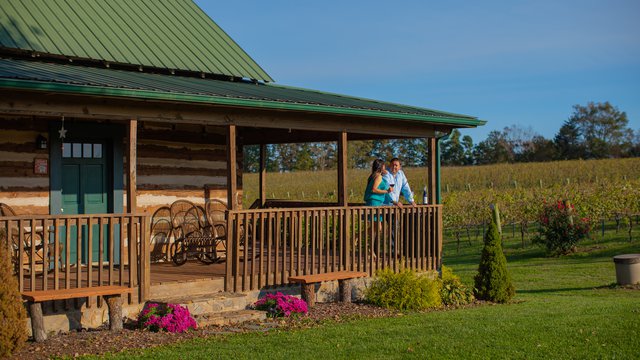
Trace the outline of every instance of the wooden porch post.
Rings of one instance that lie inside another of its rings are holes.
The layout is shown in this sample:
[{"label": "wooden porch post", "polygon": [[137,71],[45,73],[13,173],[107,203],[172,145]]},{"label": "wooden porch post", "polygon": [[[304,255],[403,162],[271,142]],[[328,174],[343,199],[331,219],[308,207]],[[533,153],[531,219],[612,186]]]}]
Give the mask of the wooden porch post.
[{"label": "wooden porch post", "polygon": [[347,183],[347,131],[343,131],[339,133],[338,146],[338,206],[348,206]]},{"label": "wooden porch post", "polygon": [[[149,261],[150,257],[149,253],[150,249],[145,242],[145,238],[147,222],[141,219],[139,230],[132,217],[128,226],[128,242],[129,260],[130,286],[138,285],[138,302],[144,302],[150,294],[150,265]],[[137,129],[138,123],[136,119],[131,119],[128,124],[128,147],[126,155],[127,163],[127,213],[132,214],[137,213]],[[137,280],[138,284],[134,284],[134,280]]]},{"label": "wooden porch post", "polygon": [[350,263],[351,255],[351,243],[353,240],[353,235],[349,231],[349,220],[351,216],[348,208],[347,177],[347,166],[348,161],[347,156],[348,150],[347,135],[346,131],[339,132],[338,144],[338,205],[346,208],[341,213],[341,218],[340,241],[344,246],[344,252],[341,252],[340,261],[340,270],[351,270],[352,264]]},{"label": "wooden porch post", "polygon": [[[236,198],[237,186],[237,164],[236,153],[237,149],[236,142],[236,126],[232,124],[227,126],[226,142],[227,152],[227,202],[229,211],[233,211],[238,210],[237,197]],[[235,232],[233,219],[231,214],[227,215],[227,257],[226,264],[225,291],[238,291],[238,277],[235,272],[238,265],[239,256],[236,241],[239,237]]]},{"label": "wooden porch post", "polygon": [[136,172],[137,162],[137,120],[133,119],[129,121],[128,132],[128,141],[127,162],[128,169],[127,186],[127,209],[128,213],[135,213],[137,209],[137,197],[136,193],[137,183],[137,176]]},{"label": "wooden porch post", "polygon": [[430,205],[436,204],[437,180],[437,156],[436,152],[437,140],[435,137],[427,138],[428,155],[427,153],[428,163],[428,170],[427,178],[428,184],[427,188],[428,196],[428,201]]},{"label": "wooden porch post", "polygon": [[267,155],[266,151],[266,144],[260,144],[260,165],[259,172],[260,170],[259,179],[259,190],[260,208],[264,208],[266,201],[266,159]]},{"label": "wooden porch post", "polygon": [[232,124],[227,126],[227,199],[228,209],[233,211],[238,209],[237,199],[236,195],[237,189],[237,164],[236,153],[237,149],[236,142],[236,126]]}]

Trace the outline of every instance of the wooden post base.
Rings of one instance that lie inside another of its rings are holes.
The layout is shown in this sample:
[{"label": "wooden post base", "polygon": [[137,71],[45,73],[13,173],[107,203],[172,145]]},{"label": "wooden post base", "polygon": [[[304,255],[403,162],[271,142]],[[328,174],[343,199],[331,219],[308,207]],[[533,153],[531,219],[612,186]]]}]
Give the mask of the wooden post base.
[{"label": "wooden post base", "polygon": [[41,303],[39,302],[30,302],[29,305],[29,310],[31,319],[32,333],[33,338],[37,342],[41,342],[46,340],[47,338],[46,332],[44,326],[44,322]]},{"label": "wooden post base", "polygon": [[302,294],[301,292],[302,298],[307,304],[308,308],[314,307],[315,303],[315,286],[314,282],[309,284],[301,284]]},{"label": "wooden post base", "polygon": [[346,279],[342,280],[339,280],[339,297],[341,302],[350,303],[352,302],[351,296],[352,290],[352,284],[351,279]]},{"label": "wooden post base", "polygon": [[122,297],[119,295],[115,295],[111,296],[104,296],[106,300],[109,312],[109,326],[110,330],[115,331],[119,331],[123,329],[122,303]]}]

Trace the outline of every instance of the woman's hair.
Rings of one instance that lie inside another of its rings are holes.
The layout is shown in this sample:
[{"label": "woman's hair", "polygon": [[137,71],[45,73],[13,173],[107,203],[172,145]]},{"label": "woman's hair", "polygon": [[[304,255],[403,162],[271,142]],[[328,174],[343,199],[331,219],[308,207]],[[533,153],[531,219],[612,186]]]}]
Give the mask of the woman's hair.
[{"label": "woman's hair", "polygon": [[374,174],[381,173],[384,166],[384,161],[380,159],[377,159],[373,161],[371,171],[370,178],[375,176],[376,175]]}]

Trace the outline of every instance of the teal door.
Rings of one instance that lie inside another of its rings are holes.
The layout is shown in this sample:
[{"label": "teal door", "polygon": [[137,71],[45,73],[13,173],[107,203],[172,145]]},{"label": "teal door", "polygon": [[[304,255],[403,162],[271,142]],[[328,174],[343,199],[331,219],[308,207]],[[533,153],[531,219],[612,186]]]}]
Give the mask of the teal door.
[{"label": "teal door", "polygon": [[[90,141],[72,141],[64,143],[62,149],[61,174],[61,213],[65,215],[80,214],[108,214],[109,198],[113,192],[109,183],[110,171],[105,151],[107,142],[92,140]],[[96,223],[89,228],[84,224],[80,232],[82,238],[80,242],[82,263],[86,263],[88,258],[88,231],[92,231],[92,262],[99,261],[99,227]],[[76,263],[78,254],[77,226],[70,226],[70,263]],[[108,255],[108,226],[104,225],[103,232],[105,254]],[[109,260],[104,255],[102,261]]]}]

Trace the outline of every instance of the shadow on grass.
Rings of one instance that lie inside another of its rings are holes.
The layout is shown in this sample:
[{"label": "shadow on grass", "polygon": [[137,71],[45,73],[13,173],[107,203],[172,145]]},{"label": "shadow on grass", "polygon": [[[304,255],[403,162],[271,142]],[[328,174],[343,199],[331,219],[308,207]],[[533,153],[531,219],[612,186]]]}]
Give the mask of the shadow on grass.
[{"label": "shadow on grass", "polygon": [[[579,245],[577,253],[567,255],[555,256],[547,256],[543,248],[538,246],[529,244],[523,249],[520,244],[511,243],[505,244],[503,248],[508,262],[527,262],[535,258],[542,259],[551,259],[555,258],[567,262],[579,262],[610,259],[617,255],[632,253],[640,253],[640,242],[636,241],[628,242],[619,238],[615,240],[607,239],[603,241],[593,240],[586,241]],[[482,246],[478,244],[469,245],[464,243],[459,252],[455,243],[450,242],[445,244],[443,257],[445,264],[452,266],[461,265],[478,264],[482,250]]]},{"label": "shadow on grass", "polygon": [[560,288],[540,289],[516,290],[517,294],[528,294],[549,293],[569,292],[572,291],[580,291],[593,290],[601,288],[610,288],[607,286],[603,286],[601,287],[574,287]]}]

